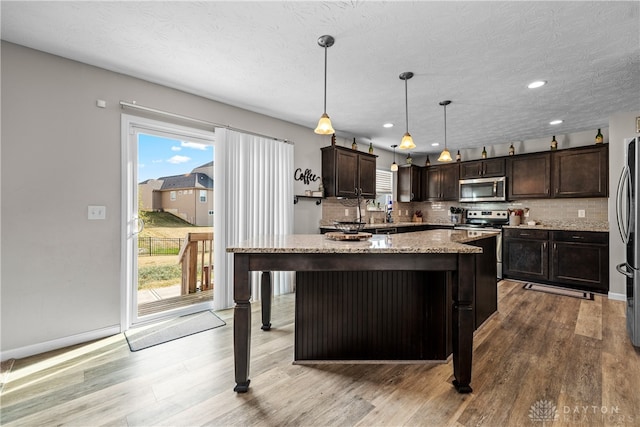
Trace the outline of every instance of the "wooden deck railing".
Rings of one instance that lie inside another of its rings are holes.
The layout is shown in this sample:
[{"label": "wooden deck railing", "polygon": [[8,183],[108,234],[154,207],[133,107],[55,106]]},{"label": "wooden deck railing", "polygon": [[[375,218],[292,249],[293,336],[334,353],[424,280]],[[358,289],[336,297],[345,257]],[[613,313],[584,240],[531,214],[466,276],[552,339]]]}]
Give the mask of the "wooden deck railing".
[{"label": "wooden deck railing", "polygon": [[213,283],[212,279],[213,273],[213,232],[207,232],[203,233],[188,233],[179,254],[179,262],[182,268],[181,293],[183,295],[196,292],[197,288],[198,276],[200,279],[200,289],[201,291],[213,288]]}]

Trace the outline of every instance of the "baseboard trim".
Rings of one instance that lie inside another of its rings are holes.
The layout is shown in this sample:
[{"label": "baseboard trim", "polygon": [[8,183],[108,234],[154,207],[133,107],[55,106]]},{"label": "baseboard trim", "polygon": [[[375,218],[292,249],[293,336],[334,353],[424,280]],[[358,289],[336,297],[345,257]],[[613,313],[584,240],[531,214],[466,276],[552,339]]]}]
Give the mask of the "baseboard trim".
[{"label": "baseboard trim", "polygon": [[624,294],[609,292],[608,295],[608,299],[613,300],[626,301],[626,295]]},{"label": "baseboard trim", "polygon": [[104,328],[66,337],[13,349],[0,351],[0,360],[3,361],[11,359],[19,359],[74,345],[118,334],[121,332],[120,324]]}]

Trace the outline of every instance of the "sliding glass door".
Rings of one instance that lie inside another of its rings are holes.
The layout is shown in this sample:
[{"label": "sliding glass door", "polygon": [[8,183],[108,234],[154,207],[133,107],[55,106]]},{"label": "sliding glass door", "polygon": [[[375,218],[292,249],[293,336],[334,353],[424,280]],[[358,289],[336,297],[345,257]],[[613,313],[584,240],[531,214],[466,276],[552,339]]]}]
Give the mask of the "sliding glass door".
[{"label": "sliding glass door", "polygon": [[213,285],[214,153],[214,133],[132,116],[123,116],[123,127],[126,131],[126,158],[123,163],[126,200],[123,218],[125,247],[123,264],[125,268],[127,326],[170,316],[176,316],[213,308]]}]

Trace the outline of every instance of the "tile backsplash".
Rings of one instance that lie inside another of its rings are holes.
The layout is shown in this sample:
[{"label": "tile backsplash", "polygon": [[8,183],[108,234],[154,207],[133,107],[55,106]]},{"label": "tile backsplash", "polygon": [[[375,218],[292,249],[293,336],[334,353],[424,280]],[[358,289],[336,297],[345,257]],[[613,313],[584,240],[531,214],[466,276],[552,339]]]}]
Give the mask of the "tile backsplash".
[{"label": "tile backsplash", "polygon": [[[538,199],[524,200],[502,203],[485,203],[433,202],[413,202],[407,203],[395,202],[392,217],[394,222],[411,222],[415,211],[420,210],[423,214],[423,222],[432,223],[450,223],[450,207],[461,207],[465,209],[529,209],[529,216],[524,221],[534,220],[538,223],[550,225],[570,222],[597,223],[608,222],[608,198],[568,198],[566,199]],[[356,219],[356,200],[329,198],[323,200],[321,225],[332,224],[333,221],[350,221]],[[376,224],[384,222],[385,211],[367,211],[364,200],[361,205],[363,219],[370,224],[372,217]],[[585,217],[578,217],[578,210],[585,210]]]}]

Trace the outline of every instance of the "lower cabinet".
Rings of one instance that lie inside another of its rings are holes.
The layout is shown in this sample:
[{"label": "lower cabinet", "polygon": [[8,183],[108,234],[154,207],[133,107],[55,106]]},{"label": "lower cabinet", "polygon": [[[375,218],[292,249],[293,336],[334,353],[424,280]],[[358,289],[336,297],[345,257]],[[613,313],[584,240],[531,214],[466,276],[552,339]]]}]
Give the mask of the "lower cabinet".
[{"label": "lower cabinet", "polygon": [[609,289],[609,265],[608,232],[560,231],[548,231],[525,229],[505,229],[503,243],[503,274],[505,278],[509,278],[532,281],[603,293],[607,293]]},{"label": "lower cabinet", "polygon": [[549,231],[522,229],[505,229],[503,239],[503,276],[507,278],[513,278],[537,281],[548,280],[549,276],[549,260],[548,251]]},{"label": "lower cabinet", "polygon": [[609,260],[608,239],[608,233],[588,232],[575,232],[553,231],[552,236],[552,245],[551,250],[552,264],[550,281],[559,283],[579,286],[581,288],[608,293]]}]

